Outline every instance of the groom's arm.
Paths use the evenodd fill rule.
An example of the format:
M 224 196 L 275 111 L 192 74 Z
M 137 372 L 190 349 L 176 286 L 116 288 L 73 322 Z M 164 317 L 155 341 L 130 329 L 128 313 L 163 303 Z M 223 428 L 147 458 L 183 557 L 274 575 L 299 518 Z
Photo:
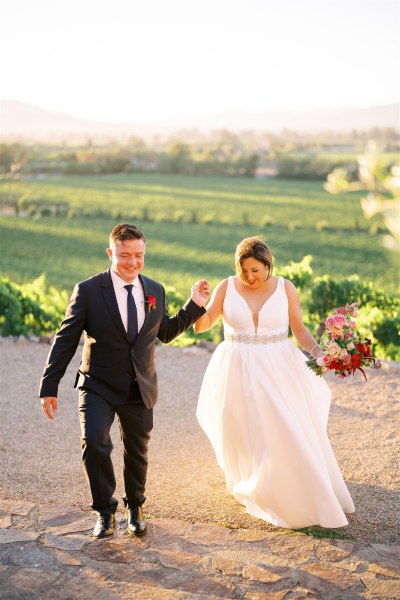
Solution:
M 166 343 L 170 342 L 194 324 L 205 312 L 204 303 L 205 305 L 210 295 L 209 285 L 205 280 L 201 280 L 192 286 L 192 292 L 191 297 L 179 311 L 172 317 L 169 316 L 166 304 L 164 287 L 163 289 L 164 301 L 164 312 L 157 336 L 161 342 Z
M 39 398 L 57 398 L 59 383 L 65 372 L 67 367 L 75 353 L 85 326 L 86 318 L 86 306 L 82 289 L 78 283 L 74 289 L 66 309 L 65 317 L 58 332 L 55 337 L 46 362 L 43 375 L 39 387 Z

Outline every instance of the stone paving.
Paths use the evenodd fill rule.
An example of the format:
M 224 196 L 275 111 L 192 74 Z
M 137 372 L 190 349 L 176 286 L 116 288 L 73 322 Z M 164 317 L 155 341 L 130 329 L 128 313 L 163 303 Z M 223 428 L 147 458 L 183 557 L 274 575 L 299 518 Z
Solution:
M 238 528 L 233 529 L 213 524 L 193 523 L 170 519 L 150 518 L 145 538 L 132 538 L 127 534 L 123 511 L 117 511 L 117 529 L 114 537 L 104 540 L 92 540 L 91 533 L 94 523 L 93 514 L 78 509 L 51 505 L 43 506 L 23 501 L 0 500 L 0 598 L 13 599 L 79 600 L 93 598 L 97 600 L 114 600 L 135 598 L 146 600 L 238 598 L 246 600 L 320 598 L 336 598 L 351 599 L 362 598 L 393 599 L 400 598 L 400 545 L 371 544 L 341 540 L 317 539 L 309 536 L 279 531 L 268 531 Z

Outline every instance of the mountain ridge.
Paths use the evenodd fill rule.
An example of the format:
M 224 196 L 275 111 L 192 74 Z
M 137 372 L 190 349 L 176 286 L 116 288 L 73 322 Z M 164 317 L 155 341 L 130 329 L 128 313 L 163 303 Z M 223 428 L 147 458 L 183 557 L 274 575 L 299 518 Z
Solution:
M 153 135 L 170 135 L 180 130 L 194 129 L 205 133 L 219 129 L 227 129 L 234 132 L 249 130 L 274 133 L 287 129 L 311 133 L 330 130 L 340 132 L 356 129 L 361 130 L 368 130 L 374 127 L 400 129 L 400 103 L 393 103 L 362 108 L 342 108 L 326 110 L 321 109 L 302 111 L 274 110 L 255 112 L 239 110 L 228 110 L 204 116 L 191 118 L 157 120 L 137 123 L 110 123 L 84 119 L 15 100 L 0 100 L 0 137 L 3 141 L 14 140 L 67 139 L 73 137 L 91 137 L 107 136 L 117 138 L 124 138 L 134 135 L 145 137 Z

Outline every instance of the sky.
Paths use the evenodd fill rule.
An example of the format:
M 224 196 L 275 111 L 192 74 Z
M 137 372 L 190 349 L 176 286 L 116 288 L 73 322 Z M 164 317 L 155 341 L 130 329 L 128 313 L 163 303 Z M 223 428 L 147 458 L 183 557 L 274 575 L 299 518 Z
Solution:
M 13 0 L 3 3 L 0 12 L 0 99 L 14 99 L 85 119 L 115 122 L 159 121 L 164 119 L 198 117 L 230 110 L 257 112 L 272 110 L 300 110 L 364 107 L 400 101 L 399 58 L 400 0 L 185 0 Z

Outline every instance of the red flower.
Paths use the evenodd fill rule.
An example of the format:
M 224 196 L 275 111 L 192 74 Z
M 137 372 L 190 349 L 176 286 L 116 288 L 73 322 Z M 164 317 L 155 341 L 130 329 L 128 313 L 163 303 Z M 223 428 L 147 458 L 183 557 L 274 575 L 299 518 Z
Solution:
M 343 361 L 342 361 L 338 359 L 335 359 L 331 361 L 331 362 L 328 366 L 329 369 L 332 370 L 342 370 L 346 368 L 346 366 Z
M 156 298 L 153 296 L 148 295 L 146 298 L 146 302 L 148 307 L 148 310 L 151 311 L 156 309 Z

